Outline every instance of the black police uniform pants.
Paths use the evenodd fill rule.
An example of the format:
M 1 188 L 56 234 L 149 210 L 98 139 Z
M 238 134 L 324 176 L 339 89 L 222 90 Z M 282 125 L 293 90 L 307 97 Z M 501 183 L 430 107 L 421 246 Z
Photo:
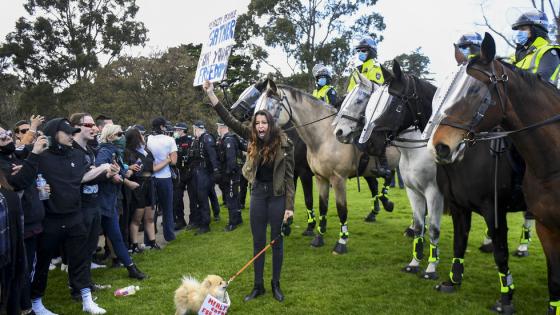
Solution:
M 197 198 L 197 194 L 196 177 L 193 175 L 188 178 L 186 187 L 189 199 L 189 224 L 198 226 L 200 223 L 200 211 L 198 205 Z
M 184 203 L 183 198 L 185 189 L 187 185 L 187 180 L 181 177 L 181 181 L 175 184 L 174 183 L 173 202 L 173 207 L 174 213 L 175 223 L 185 223 Z
M 33 281 L 31 287 L 31 299 L 42 297 L 46 291 L 50 261 L 58 252 L 60 246 L 62 245 L 66 254 L 68 255 L 68 269 L 70 286 L 78 290 L 89 287 L 91 280 L 90 266 L 91 254 L 83 244 L 87 244 L 87 230 L 85 225 L 82 221 L 69 227 L 59 223 L 48 222 L 45 219 L 44 224 L 45 231 L 38 237 L 37 252 L 37 259 Z
M 244 176 L 242 175 L 240 175 L 240 179 L 239 184 L 240 184 L 239 193 L 239 203 L 240 209 L 245 209 L 246 198 L 248 186 L 248 182 Z
M 270 240 L 276 238 L 281 232 L 281 227 L 285 210 L 285 195 L 279 196 L 273 196 L 272 189 L 272 183 L 261 183 L 255 182 L 252 187 L 251 191 L 250 208 L 250 222 L 253 239 L 253 244 L 254 256 L 265 247 L 267 242 L 266 237 L 267 224 L 271 226 L 270 236 Z M 283 239 L 281 236 L 272 247 L 272 266 L 273 270 L 272 277 L 272 281 L 279 281 L 280 277 L 283 259 Z M 254 261 L 254 281 L 255 285 L 259 285 L 263 284 L 263 276 L 265 261 L 265 253 Z
M 228 175 L 224 176 L 220 186 L 221 186 L 223 197 L 225 202 L 228 209 L 229 219 L 229 224 L 233 225 L 237 225 L 242 223 L 241 213 L 239 205 L 239 174 L 235 173 Z
M 204 228 L 208 228 L 210 224 L 210 210 L 209 199 L 211 194 L 211 190 L 213 190 L 213 180 L 211 179 L 209 171 L 205 168 L 199 167 L 194 170 L 194 174 L 196 186 L 196 198 L 200 215 L 199 227 Z

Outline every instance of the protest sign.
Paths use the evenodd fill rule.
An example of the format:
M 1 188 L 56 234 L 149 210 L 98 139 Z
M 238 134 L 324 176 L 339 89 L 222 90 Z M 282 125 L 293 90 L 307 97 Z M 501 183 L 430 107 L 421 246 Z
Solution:
M 234 10 L 210 22 L 208 26 L 209 30 L 209 35 L 206 41 L 204 42 L 198 64 L 193 86 L 201 86 L 205 79 L 214 82 L 219 82 L 225 79 L 228 61 L 232 49 L 235 44 L 234 35 L 237 17 L 237 12 Z
M 228 293 L 226 291 L 225 296 L 225 301 L 223 302 L 214 297 L 209 294 L 206 297 L 197 315 L 223 315 L 227 314 L 228 309 L 231 303 Z

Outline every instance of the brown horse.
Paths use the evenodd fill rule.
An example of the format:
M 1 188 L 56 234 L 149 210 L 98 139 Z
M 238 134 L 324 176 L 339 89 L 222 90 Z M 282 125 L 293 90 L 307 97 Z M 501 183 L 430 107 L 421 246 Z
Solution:
M 512 131 L 509 135 L 525 161 L 527 166 L 524 178 L 523 189 L 528 207 L 535 216 L 537 232 L 546 256 L 548 272 L 548 286 L 550 299 L 549 314 L 559 314 L 560 310 L 560 151 L 560 123 L 540 123 L 560 113 L 560 93 L 556 88 L 532 74 L 518 69 L 495 59 L 495 41 L 487 32 L 481 47 L 481 55 L 471 60 L 465 68 L 471 80 L 467 80 L 460 93 L 447 108 L 439 125 L 432 134 L 429 144 L 439 163 L 449 163 L 461 157 L 465 144 L 482 137 L 480 133 L 500 124 L 505 130 Z M 507 288 L 508 284 L 505 278 L 502 282 L 502 288 Z M 457 55 L 458 62 L 463 62 Z

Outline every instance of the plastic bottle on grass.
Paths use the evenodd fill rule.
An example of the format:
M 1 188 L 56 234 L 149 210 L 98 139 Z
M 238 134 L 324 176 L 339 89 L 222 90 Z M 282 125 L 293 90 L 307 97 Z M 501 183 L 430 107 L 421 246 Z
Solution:
M 126 296 L 135 294 L 140 288 L 137 286 L 132 285 L 124 288 L 117 289 L 114 293 L 114 296 Z

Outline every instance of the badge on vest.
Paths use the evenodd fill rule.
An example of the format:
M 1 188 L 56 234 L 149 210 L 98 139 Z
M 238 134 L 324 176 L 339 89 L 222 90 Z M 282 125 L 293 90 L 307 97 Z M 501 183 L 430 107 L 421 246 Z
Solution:
M 381 76 L 381 74 L 379 73 L 376 74 L 376 79 L 379 80 L 380 80 Z

